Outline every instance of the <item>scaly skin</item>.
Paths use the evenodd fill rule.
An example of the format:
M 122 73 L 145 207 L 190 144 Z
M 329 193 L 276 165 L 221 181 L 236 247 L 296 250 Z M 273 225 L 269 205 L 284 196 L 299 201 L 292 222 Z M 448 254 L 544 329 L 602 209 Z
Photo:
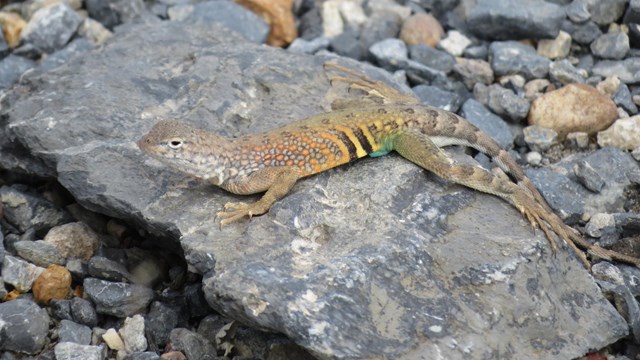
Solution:
M 361 101 L 331 112 L 312 116 L 286 126 L 264 133 L 247 135 L 237 139 L 229 139 L 191 127 L 180 121 L 160 121 L 137 143 L 141 150 L 186 173 L 206 180 L 235 194 L 250 194 L 266 192 L 260 200 L 251 204 L 229 202 L 217 216 L 221 218 L 221 226 L 234 222 L 242 218 L 266 213 L 274 203 L 286 195 L 298 179 L 315 174 L 366 156 L 380 156 L 392 151 L 447 180 L 498 196 L 512 203 L 534 226 L 539 226 L 547 237 L 554 253 L 556 249 L 555 233 L 572 248 L 588 269 L 591 265 L 578 246 L 599 257 L 640 265 L 640 260 L 592 245 L 583 240 L 575 230 L 565 225 L 551 209 L 536 188 L 513 159 L 497 143 L 466 120 L 450 112 L 419 104 L 415 98 L 402 94 L 383 83 L 370 80 L 346 68 L 328 62 L 327 66 L 351 76 L 332 76 L 330 80 L 348 82 L 351 89 L 365 90 L 370 96 Z M 454 144 L 468 146 L 488 155 L 513 181 L 496 176 L 482 167 L 455 163 L 440 147 Z

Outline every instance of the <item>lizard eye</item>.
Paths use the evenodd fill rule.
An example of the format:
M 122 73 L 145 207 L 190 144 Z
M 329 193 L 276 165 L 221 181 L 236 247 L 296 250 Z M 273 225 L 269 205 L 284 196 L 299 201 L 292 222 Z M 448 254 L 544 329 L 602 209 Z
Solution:
M 179 138 L 172 138 L 174 139 L 170 139 L 168 142 L 169 147 L 173 149 L 177 149 L 181 148 L 183 144 L 183 140 Z

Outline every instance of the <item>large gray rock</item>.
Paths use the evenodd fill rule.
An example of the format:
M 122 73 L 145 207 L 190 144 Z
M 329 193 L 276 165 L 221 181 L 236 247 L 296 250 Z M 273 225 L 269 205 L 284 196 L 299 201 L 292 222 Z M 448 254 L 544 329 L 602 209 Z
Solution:
M 0 163 L 34 173 L 54 175 L 86 208 L 140 224 L 158 237 L 159 245 L 170 246 L 179 240 L 191 270 L 203 273 L 204 293 L 211 306 L 225 315 L 263 329 L 280 331 L 320 356 L 405 358 L 437 353 L 444 358 L 493 358 L 573 359 L 625 336 L 628 327 L 572 253 L 563 248 L 553 257 L 541 232 L 536 236 L 514 208 L 502 201 L 437 179 L 397 156 L 369 159 L 303 180 L 266 215 L 219 229 L 212 216 L 226 203 L 240 198 L 200 182 L 177 186 L 186 178 L 144 155 L 132 144 L 160 118 L 177 118 L 227 136 L 264 131 L 328 109 L 331 100 L 344 95 L 344 88 L 327 92 L 330 86 L 321 64 L 327 60 L 250 44 L 221 27 L 167 23 L 126 28 L 104 46 L 47 74 L 33 75 L 24 80 L 30 91 L 10 92 L 3 100 L 1 149 L 11 159 Z M 84 288 L 94 301 L 116 299 L 117 290 L 100 300 L 95 294 L 127 284 L 111 284 L 90 278 Z M 369 75 L 391 83 L 388 75 L 368 69 Z M 117 308 L 115 301 L 109 301 L 108 308 Z M 258 196 L 239 199 L 252 202 Z M 107 307 L 98 303 L 99 313 Z
M 490 39 L 552 38 L 558 35 L 562 22 L 566 18 L 565 10 L 561 6 L 542 0 L 522 0 L 516 1 L 494 0 L 461 0 L 461 6 L 463 15 L 471 32 L 478 37 Z

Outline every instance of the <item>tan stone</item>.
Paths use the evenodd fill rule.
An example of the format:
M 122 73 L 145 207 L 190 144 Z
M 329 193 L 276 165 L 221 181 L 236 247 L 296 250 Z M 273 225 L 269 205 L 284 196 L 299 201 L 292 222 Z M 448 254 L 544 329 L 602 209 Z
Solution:
M 431 47 L 435 47 L 443 37 L 444 33 L 444 29 L 437 19 L 430 14 L 420 13 L 411 16 L 404 21 L 400 34 L 400 39 L 410 46 L 420 44 L 425 44 Z
M 598 133 L 597 136 L 597 142 L 601 147 L 610 146 L 616 147 L 625 150 L 633 150 L 640 147 L 640 114 L 632 117 L 617 120 L 607 129 Z
M 293 0 L 234 0 L 239 4 L 249 9 L 264 19 L 270 27 L 270 32 L 266 43 L 272 46 L 282 47 L 287 45 L 297 38 L 297 29 L 295 24 L 295 20 L 293 12 Z
M 65 267 L 58 265 L 51 265 L 46 269 L 45 269 L 35 281 L 32 288 L 34 299 L 37 303 L 46 305 L 53 299 L 64 299 L 68 297 L 70 293 L 70 288 L 72 279 L 71 274 Z
M 559 89 L 547 93 L 534 100 L 529 111 L 528 120 L 529 125 L 537 125 L 555 130 L 561 140 L 570 132 L 585 132 L 589 134 L 593 134 L 608 127 L 616 120 L 618 115 L 615 103 L 607 96 L 601 93 L 593 87 L 585 84 L 569 84 Z
M 570 35 L 564 31 L 560 31 L 558 35 L 555 39 L 544 39 L 539 41 L 538 44 L 537 51 L 539 55 L 546 57 L 550 59 L 561 59 L 567 57 L 570 51 L 572 39 Z
M 125 348 L 124 342 L 116 330 L 112 328 L 109 328 L 102 336 L 102 338 L 105 342 L 109 348 L 109 349 L 118 351 L 120 350 L 124 350 Z
M 44 241 L 54 245 L 62 256 L 67 257 L 77 257 L 86 260 L 90 259 L 100 244 L 99 236 L 90 228 L 85 223 L 75 222 L 57 226 L 51 229 L 44 238 Z

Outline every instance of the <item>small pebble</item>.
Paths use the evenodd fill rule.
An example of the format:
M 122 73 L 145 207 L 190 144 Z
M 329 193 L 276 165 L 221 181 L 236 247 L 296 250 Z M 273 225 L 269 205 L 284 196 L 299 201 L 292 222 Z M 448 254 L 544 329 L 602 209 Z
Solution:
M 491 84 L 494 80 L 494 74 L 490 64 L 483 60 L 479 60 L 459 58 L 458 57 L 457 62 L 454 66 L 454 72 L 461 76 L 464 84 L 469 89 L 473 89 L 476 84 L 479 83 L 487 85 Z
M 471 45 L 472 41 L 460 32 L 455 30 L 450 30 L 452 31 L 447 32 L 447 36 L 442 40 L 440 41 L 439 46 L 450 54 L 454 56 L 461 56 L 466 48 Z
M 35 281 L 33 285 L 33 293 L 35 301 L 41 304 L 47 304 L 53 299 L 64 299 L 68 297 L 71 291 L 71 274 L 65 267 L 58 265 L 51 265 L 43 271 Z
M 573 132 L 568 134 L 567 135 L 566 140 L 568 144 L 569 147 L 571 147 L 579 149 L 585 149 L 588 147 L 589 143 L 589 136 L 587 133 L 583 132 Z
M 419 13 L 411 16 L 404 21 L 399 37 L 409 46 L 421 44 L 427 45 L 434 48 L 440 41 L 445 32 L 442 26 L 433 15 L 424 13 Z
M 525 158 L 528 164 L 534 166 L 538 166 L 541 164 L 542 160 L 542 156 L 539 152 L 535 151 L 530 151 L 532 152 L 528 152 L 525 156 Z
M 558 139 L 558 134 L 554 130 L 540 126 L 536 125 L 532 125 L 524 128 L 523 130 L 524 136 L 524 140 L 530 148 L 534 151 L 539 152 L 543 152 L 549 149 L 553 145 L 557 143 Z
M 555 39 L 543 39 L 538 42 L 537 52 L 540 55 L 550 59 L 561 59 L 567 57 L 570 51 L 572 38 L 567 32 L 560 31 Z
M 102 336 L 102 338 L 109 348 L 109 349 L 118 351 L 126 349 L 124 343 L 121 337 L 118 332 L 114 329 L 110 327 Z
M 597 133 L 597 142 L 600 147 L 611 146 L 626 150 L 633 150 L 640 147 L 640 115 L 617 120 L 607 129 Z

